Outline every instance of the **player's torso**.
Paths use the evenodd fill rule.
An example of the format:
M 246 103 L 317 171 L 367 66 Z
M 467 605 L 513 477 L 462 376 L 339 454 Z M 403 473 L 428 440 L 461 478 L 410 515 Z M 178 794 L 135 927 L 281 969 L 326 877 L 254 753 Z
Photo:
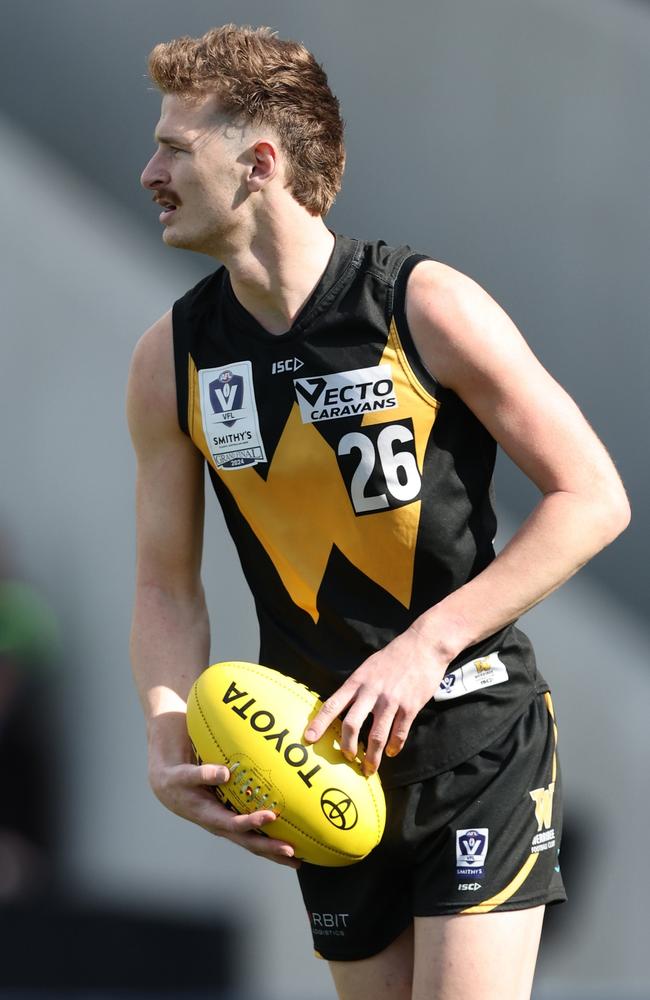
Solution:
M 397 250 L 338 237 L 334 254 L 321 282 L 287 335 L 271 336 L 236 302 L 225 271 L 218 272 L 174 306 L 174 326 L 180 420 L 205 458 L 256 602 L 261 631 L 262 660 L 327 694 L 370 653 L 404 630 L 420 613 L 480 571 L 491 560 L 494 523 L 490 492 L 495 443 L 456 396 L 443 391 L 422 367 L 410 343 L 403 307 L 405 276 L 415 259 L 407 247 Z

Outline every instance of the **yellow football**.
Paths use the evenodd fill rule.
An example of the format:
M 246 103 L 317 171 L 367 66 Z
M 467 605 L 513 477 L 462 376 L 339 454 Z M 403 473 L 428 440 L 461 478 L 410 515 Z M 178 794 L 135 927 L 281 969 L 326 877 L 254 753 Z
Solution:
M 215 788 L 218 798 L 239 813 L 247 813 L 264 808 L 276 811 L 278 818 L 265 826 L 263 832 L 292 844 L 299 859 L 322 866 L 346 866 L 362 860 L 379 843 L 385 826 L 385 801 L 379 776 L 364 777 L 359 759 L 349 763 L 340 752 L 341 723 L 337 719 L 315 744 L 304 743 L 303 732 L 322 704 L 317 694 L 291 678 L 259 664 L 233 661 L 214 664 L 203 672 L 192 687 L 187 704 L 187 728 L 199 762 L 224 764 L 230 769 L 230 781 Z

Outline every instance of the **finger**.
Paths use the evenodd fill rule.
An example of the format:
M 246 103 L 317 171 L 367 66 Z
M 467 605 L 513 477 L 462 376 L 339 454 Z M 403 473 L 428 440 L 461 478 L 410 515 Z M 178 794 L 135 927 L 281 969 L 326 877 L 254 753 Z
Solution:
M 328 699 L 324 703 L 319 711 L 310 722 L 304 733 L 305 742 L 311 743 L 316 742 L 323 734 L 338 715 L 350 704 L 354 697 L 357 689 L 345 684 Z
M 301 860 L 295 857 L 295 853 L 293 847 L 273 838 L 254 833 L 250 833 L 233 839 L 234 841 L 258 857 L 295 869 L 300 868 Z
M 235 831 L 241 833 L 251 831 L 259 831 L 266 825 L 274 821 L 278 818 L 277 814 L 271 810 L 260 810 L 247 814 L 237 814 L 228 810 L 228 814 L 231 818 L 231 828 Z
M 219 834 L 243 836 L 253 833 L 264 832 L 263 828 L 278 819 L 278 814 L 270 809 L 259 810 L 249 813 L 239 813 L 235 812 L 227 806 L 220 803 L 211 796 L 209 800 L 205 800 L 206 805 L 212 804 L 212 810 L 203 814 L 208 819 L 213 830 L 217 830 Z M 287 847 L 291 846 L 275 838 L 275 843 L 282 843 Z
M 376 716 L 368 736 L 366 751 L 362 764 L 363 772 L 367 777 L 375 773 L 379 766 L 384 749 L 391 731 L 391 725 L 393 721 L 393 711 L 389 710 Z
M 351 761 L 355 759 L 358 753 L 358 747 L 359 733 L 362 726 L 375 707 L 375 695 L 367 695 L 358 698 L 353 704 L 342 721 L 341 738 L 341 750 L 345 757 Z
M 401 711 L 395 717 L 385 751 L 387 756 L 394 757 L 398 755 L 403 748 L 409 733 L 414 718 L 414 714 Z
M 258 856 L 295 868 L 299 867 L 301 860 L 295 857 L 295 849 L 291 844 L 269 835 L 264 835 L 263 826 L 271 820 L 277 819 L 276 815 L 267 811 L 261 811 L 245 816 L 233 816 L 232 831 L 228 837 Z
M 216 764 L 181 764 L 162 770 L 161 776 L 165 784 L 193 787 L 222 784 L 229 780 L 230 773 L 226 765 Z
M 224 765 L 202 764 L 204 765 L 182 764 L 163 768 L 150 774 L 151 787 L 158 798 L 169 808 L 176 812 L 189 792 L 195 794 L 198 790 L 224 783 L 229 779 L 230 775 L 228 768 Z
M 190 777 L 190 783 L 194 785 L 218 785 L 226 783 L 230 777 L 230 771 L 225 765 L 207 764 L 204 764 L 193 767 Z

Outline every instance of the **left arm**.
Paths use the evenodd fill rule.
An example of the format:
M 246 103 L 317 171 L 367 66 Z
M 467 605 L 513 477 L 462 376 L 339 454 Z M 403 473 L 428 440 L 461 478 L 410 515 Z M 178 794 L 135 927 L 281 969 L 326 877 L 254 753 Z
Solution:
M 631 513 L 622 483 L 606 451 L 574 403 L 537 360 L 510 319 L 481 287 L 469 278 L 440 263 L 428 261 L 417 265 L 408 283 L 406 309 L 410 330 L 423 362 L 441 384 L 457 393 L 542 495 L 541 500 L 504 549 L 485 570 L 420 616 L 407 630 L 364 662 L 327 701 L 308 729 L 309 739 L 317 739 L 335 717 L 348 708 L 343 724 L 342 750 L 351 759 L 356 754 L 359 729 L 370 713 L 374 715 L 364 765 L 368 774 L 377 769 L 383 751 L 392 756 L 401 751 L 415 715 L 434 694 L 449 663 L 464 649 L 506 626 L 557 588 L 626 528 Z

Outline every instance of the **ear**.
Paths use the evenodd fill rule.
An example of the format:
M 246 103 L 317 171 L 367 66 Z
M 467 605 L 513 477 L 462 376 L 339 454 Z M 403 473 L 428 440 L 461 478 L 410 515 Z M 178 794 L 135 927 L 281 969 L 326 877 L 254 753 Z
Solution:
M 252 155 L 252 161 L 249 169 L 248 182 L 249 191 L 253 192 L 260 191 L 275 175 L 278 164 L 278 151 L 276 146 L 268 140 L 261 140 L 256 142 L 251 151 Z

